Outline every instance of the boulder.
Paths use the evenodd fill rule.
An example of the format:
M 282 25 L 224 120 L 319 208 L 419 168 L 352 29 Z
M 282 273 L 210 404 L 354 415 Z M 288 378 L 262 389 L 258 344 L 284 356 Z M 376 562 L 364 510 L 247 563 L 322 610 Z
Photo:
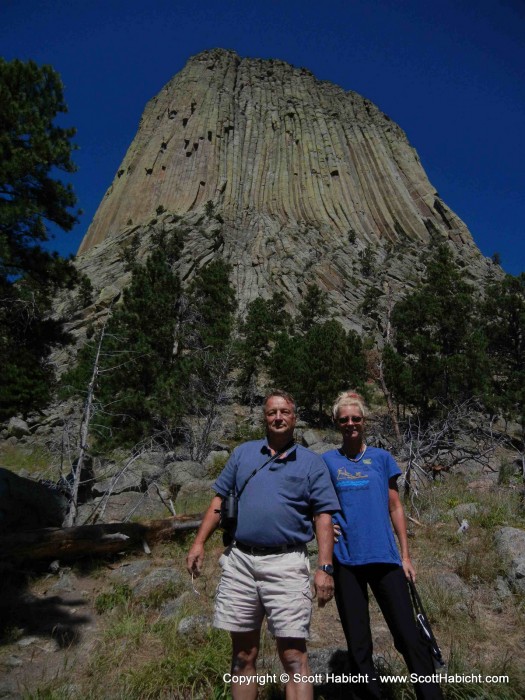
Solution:
M 208 455 L 205 460 L 204 465 L 207 470 L 214 467 L 216 462 L 220 460 L 225 462 L 229 457 L 229 452 L 226 450 L 212 450 Z
M 172 490 L 177 491 L 184 485 L 188 483 L 200 480 L 205 478 L 207 470 L 203 464 L 195 461 L 186 460 L 174 462 L 168 465 L 162 478 L 163 483 L 167 482 Z
M 18 439 L 31 434 L 30 428 L 26 421 L 18 417 L 12 417 L 9 421 L 7 431 L 8 429 L 8 435 L 16 437 Z
M 475 515 L 479 512 L 479 504 L 471 502 L 467 503 L 460 504 L 453 508 L 450 512 L 450 514 L 460 521 L 466 518 L 471 517 Z
M 525 530 L 519 528 L 509 527 L 500 527 L 495 534 L 495 543 L 498 552 L 506 564 L 506 569 L 505 574 L 508 581 L 512 588 L 521 594 L 525 594 Z
M 151 486 L 148 491 L 143 493 L 133 492 L 126 492 L 110 496 L 100 522 L 121 522 L 129 518 L 137 519 L 148 519 L 165 518 L 171 515 L 168 509 L 162 502 L 156 490 Z M 98 513 L 104 501 L 104 497 L 94 498 L 92 503 L 82 505 L 79 509 L 78 523 L 82 524 L 88 522 L 94 510 Z M 169 494 L 161 492 L 166 501 L 169 499 Z
M 200 512 L 207 507 L 214 493 L 211 487 L 215 480 L 203 480 L 201 481 L 191 481 L 183 485 L 178 494 L 175 503 L 175 508 L 177 513 L 193 513 Z
M 305 430 L 302 436 L 302 442 L 303 446 L 311 448 L 313 444 L 322 442 L 322 437 L 320 433 L 314 430 L 308 429 L 310 430 Z
M 180 635 L 185 636 L 190 635 L 192 636 L 199 633 L 205 632 L 211 628 L 212 620 L 208 616 L 202 615 L 191 615 L 180 620 L 177 630 Z
M 159 568 L 151 571 L 140 581 L 132 589 L 134 599 L 149 602 L 148 599 L 162 596 L 169 591 L 169 597 L 172 598 L 182 592 L 184 587 L 181 574 L 173 568 Z
M 67 498 L 57 490 L 33 480 L 22 477 L 6 469 L 0 468 L 0 532 L 3 533 L 29 530 L 47 527 L 60 527 L 67 512 Z
M 142 474 L 134 470 L 126 470 L 120 475 L 115 476 L 93 484 L 92 491 L 94 497 L 102 496 L 109 491 L 114 495 L 132 491 L 143 491 L 143 481 Z
M 110 578 L 127 583 L 132 582 L 151 568 L 152 564 L 151 559 L 141 559 L 128 563 L 122 564 L 119 568 L 115 569 L 110 572 Z

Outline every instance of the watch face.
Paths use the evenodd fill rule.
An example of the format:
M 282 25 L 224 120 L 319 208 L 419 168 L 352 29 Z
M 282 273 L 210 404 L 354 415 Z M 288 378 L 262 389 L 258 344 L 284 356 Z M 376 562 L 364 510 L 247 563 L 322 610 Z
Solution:
M 333 565 L 329 564 L 325 565 L 318 567 L 326 573 L 330 575 L 333 575 L 334 569 Z

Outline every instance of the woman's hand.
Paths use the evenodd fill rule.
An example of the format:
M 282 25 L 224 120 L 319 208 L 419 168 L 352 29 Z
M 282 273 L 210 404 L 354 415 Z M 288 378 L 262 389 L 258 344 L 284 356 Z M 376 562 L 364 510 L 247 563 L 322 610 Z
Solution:
M 409 557 L 402 558 L 402 565 L 406 578 L 411 581 L 415 583 L 416 579 L 416 572 L 413 566 Z
M 334 538 L 334 542 L 337 543 L 338 541 L 339 536 L 341 536 L 342 532 L 340 525 L 337 523 L 333 523 Z

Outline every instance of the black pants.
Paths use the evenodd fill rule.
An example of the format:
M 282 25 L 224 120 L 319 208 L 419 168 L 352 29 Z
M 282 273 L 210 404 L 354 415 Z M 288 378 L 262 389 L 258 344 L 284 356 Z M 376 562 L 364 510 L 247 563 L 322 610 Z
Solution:
M 352 690 L 355 698 L 361 700 L 377 700 L 381 698 L 380 684 L 372 660 L 373 646 L 370 625 L 368 601 L 368 584 L 380 607 L 394 640 L 395 647 L 403 656 L 410 673 L 427 676 L 435 673 L 433 662 L 428 646 L 421 637 L 416 625 L 406 578 L 402 567 L 390 564 L 371 564 L 359 566 L 346 566 L 335 562 L 335 597 L 340 617 L 347 642 L 351 674 L 368 675 L 368 683 L 353 685 Z M 441 700 L 443 696 L 437 683 L 418 683 L 414 685 L 418 700 Z

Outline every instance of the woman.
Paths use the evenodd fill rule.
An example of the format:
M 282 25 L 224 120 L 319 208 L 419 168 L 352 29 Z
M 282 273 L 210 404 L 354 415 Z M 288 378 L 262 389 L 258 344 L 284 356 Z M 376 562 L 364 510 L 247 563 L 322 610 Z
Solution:
M 333 419 L 343 438 L 342 447 L 323 454 L 340 501 L 341 511 L 334 517 L 338 538 L 334 550 L 335 598 L 347 642 L 352 675 L 361 674 L 369 680 L 353 686 L 354 697 L 359 699 L 382 698 L 372 659 L 373 650 L 368 605 L 368 586 L 370 586 L 393 636 L 395 645 L 406 661 L 410 673 L 426 676 L 435 673 L 431 655 L 416 626 L 406 579 L 411 578 L 415 581 L 416 575 L 409 554 L 405 518 L 397 487 L 397 479 L 401 473 L 393 457 L 384 450 L 368 446 L 364 440 L 365 416 L 366 411 L 364 401 L 359 394 L 349 391 L 339 395 L 333 407 Z M 443 698 L 438 683 L 415 683 L 416 696 L 423 700 L 434 700 Z M 395 542 L 392 525 L 398 538 L 401 556 Z

